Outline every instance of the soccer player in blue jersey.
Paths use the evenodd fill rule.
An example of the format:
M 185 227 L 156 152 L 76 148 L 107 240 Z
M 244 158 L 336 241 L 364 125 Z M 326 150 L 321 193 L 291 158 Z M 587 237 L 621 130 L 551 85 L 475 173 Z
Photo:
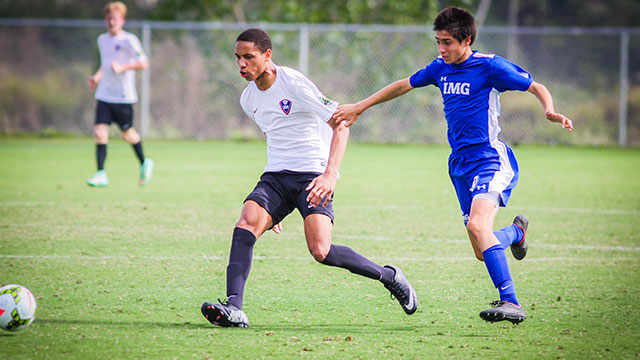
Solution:
M 497 55 L 481 53 L 470 49 L 476 36 L 476 27 L 474 18 L 467 10 L 449 6 L 438 14 L 433 27 L 440 56 L 408 78 L 393 82 L 369 97 L 355 104 L 342 104 L 335 112 L 330 123 L 352 125 L 367 108 L 402 95 L 415 88 L 431 85 L 438 86 L 442 94 L 445 115 L 448 127 L 448 140 L 452 149 L 449 159 L 449 174 L 457 194 L 467 232 L 477 259 L 484 262 L 495 287 L 499 290 L 500 300 L 492 303 L 493 308 L 480 312 L 480 318 L 490 322 L 507 320 L 517 324 L 525 319 L 525 314 L 516 297 L 515 287 L 508 266 L 505 250 L 509 246 L 514 257 L 519 260 L 525 258 L 528 247 L 524 237 L 529 221 L 524 215 L 517 215 L 512 225 L 493 232 L 494 220 L 500 206 L 506 206 L 512 190 L 518 182 L 518 165 L 510 146 L 498 139 L 500 110 L 499 97 L 500 93 L 511 90 L 528 91 L 538 98 L 543 107 L 548 120 L 561 124 L 562 128 L 572 131 L 572 121 L 563 115 L 555 112 L 551 95 L 544 85 L 533 81 L 531 75 L 517 65 Z
M 340 166 L 349 136 L 349 128 L 327 125 L 339 104 L 326 98 L 306 76 L 296 70 L 275 64 L 272 60 L 272 43 L 269 35 L 261 29 L 253 28 L 241 33 L 236 40 L 235 53 L 239 74 L 249 82 L 240 99 L 241 107 L 266 135 L 267 149 L 267 163 L 259 182 L 245 200 L 240 217 L 234 228 L 227 270 L 227 300 L 216 303 L 205 302 L 200 310 L 211 324 L 226 327 L 249 327 L 248 318 L 242 308 L 245 285 L 250 271 L 254 244 L 260 236 L 296 209 L 303 216 L 304 232 L 308 249 L 316 261 L 324 265 L 339 267 L 356 274 L 380 281 L 398 301 L 409 316 L 417 310 L 418 301 L 416 293 L 399 268 L 392 265 L 380 266 L 346 246 L 332 244 L 332 233 L 334 216 L 332 200 Z

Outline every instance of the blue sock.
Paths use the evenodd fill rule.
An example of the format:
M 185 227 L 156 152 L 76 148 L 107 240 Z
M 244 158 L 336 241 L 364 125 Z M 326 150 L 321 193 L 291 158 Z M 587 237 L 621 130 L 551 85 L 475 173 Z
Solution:
M 512 279 L 510 273 L 506 256 L 504 249 L 501 245 L 494 245 L 483 252 L 484 262 L 495 287 L 497 287 L 500 293 L 500 300 L 507 301 L 519 305 L 516 297 L 514 284 Z
M 510 225 L 494 232 L 494 234 L 498 239 L 504 250 L 510 246 L 514 243 L 518 243 L 518 242 L 522 241 L 524 234 L 523 230 L 515 224 Z

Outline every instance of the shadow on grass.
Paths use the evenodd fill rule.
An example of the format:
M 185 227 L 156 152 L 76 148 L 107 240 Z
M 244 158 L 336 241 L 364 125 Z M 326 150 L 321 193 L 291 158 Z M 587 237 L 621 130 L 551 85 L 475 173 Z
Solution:
M 413 332 L 418 331 L 421 329 L 414 325 L 401 326 L 394 324 L 393 325 L 389 324 L 337 324 L 332 324 L 295 325 L 282 324 L 272 325 L 253 325 L 249 328 L 256 331 L 300 332 L 325 334 L 333 332 L 341 333 L 376 334 L 384 333 L 395 334 L 402 332 Z
M 10 332 L 2 331 L 4 332 L 0 332 L 0 337 L 9 336 L 13 336 L 17 335 L 17 332 Z
M 251 325 L 248 331 L 261 332 L 300 332 L 324 334 L 331 333 L 374 334 L 384 333 L 395 334 L 402 332 L 412 332 L 426 330 L 422 327 L 413 325 L 401 326 L 394 324 L 377 324 L 373 325 L 359 324 L 317 324 L 311 325 L 266 324 L 262 325 Z M 80 319 L 39 319 L 37 323 L 52 326 L 94 326 L 116 328 L 135 328 L 142 329 L 149 328 L 180 329 L 216 329 L 224 331 L 247 331 L 246 329 L 226 328 L 214 326 L 208 323 L 193 323 L 187 322 L 181 323 L 153 321 L 142 321 L 138 322 L 128 321 L 96 320 Z
M 198 324 L 187 322 L 180 323 L 170 322 L 161 322 L 135 321 L 137 322 L 129 321 L 94 320 L 81 319 L 83 320 L 65 319 L 38 319 L 37 322 L 41 324 L 57 325 L 84 326 L 124 327 L 131 328 L 148 328 L 153 327 L 162 328 L 185 329 L 197 329 L 211 327 L 212 325 L 206 323 Z
M 318 324 L 306 325 L 284 324 L 263 324 L 251 325 L 249 329 L 225 328 L 215 326 L 206 322 L 198 323 L 182 322 L 184 323 L 152 321 L 142 321 L 138 322 L 130 321 L 96 320 L 80 319 L 76 320 L 70 319 L 39 319 L 37 323 L 53 326 L 95 326 L 109 328 L 146 329 L 155 328 L 181 330 L 212 330 L 238 334 L 243 332 L 254 333 L 291 333 L 295 335 L 300 333 L 326 335 L 326 334 L 363 335 L 388 334 L 394 336 L 404 333 L 408 336 L 418 331 L 423 336 L 433 337 L 452 336 L 427 325 L 402 325 L 377 323 L 379 324 Z M 490 338 L 494 334 L 466 333 L 457 335 L 455 337 L 468 338 Z M 13 333 L 0 333 L 0 336 L 11 336 Z

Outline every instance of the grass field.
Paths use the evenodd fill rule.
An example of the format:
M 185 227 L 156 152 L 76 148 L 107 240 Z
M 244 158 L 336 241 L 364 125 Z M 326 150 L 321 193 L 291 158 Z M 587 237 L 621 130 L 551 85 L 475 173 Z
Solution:
M 379 283 L 316 263 L 307 252 L 302 233 L 302 222 L 297 212 L 286 218 L 282 235 L 267 234 L 256 243 L 255 257 L 245 296 L 245 310 L 252 326 L 248 329 L 216 329 L 200 315 L 200 304 L 224 297 L 226 266 L 231 234 L 243 200 L 256 183 L 266 160 L 264 143 L 146 141 L 145 152 L 157 162 L 154 179 L 146 189 L 137 187 L 137 162 L 130 147 L 116 140 L 109 148 L 107 164 L 111 185 L 106 188 L 90 188 L 84 183 L 95 169 L 91 139 L 31 139 L 1 138 L 0 143 L 0 284 L 17 283 L 27 286 L 39 300 L 37 318 L 29 328 L 17 333 L 0 332 L 0 357 L 16 359 L 49 358 L 82 359 L 109 358 L 217 359 L 222 358 L 316 358 L 320 359 L 439 358 L 581 358 L 637 359 L 640 355 L 640 150 L 537 147 L 516 147 L 522 175 L 509 205 L 498 214 L 496 226 L 506 226 L 518 212 L 527 214 L 532 221 L 527 236 L 530 246 L 528 257 L 519 263 L 507 254 L 519 296 L 529 318 L 520 325 L 482 322 L 477 313 L 498 297 L 483 264 L 473 258 L 446 169 L 447 147 L 349 145 L 336 191 L 334 243 L 346 245 L 382 264 L 400 265 L 421 298 L 418 312 L 408 317 Z

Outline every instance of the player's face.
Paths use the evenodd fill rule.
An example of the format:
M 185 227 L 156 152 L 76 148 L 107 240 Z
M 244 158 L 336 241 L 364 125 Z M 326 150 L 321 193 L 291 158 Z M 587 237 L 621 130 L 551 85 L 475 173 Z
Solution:
M 271 49 L 267 49 L 263 54 L 254 43 L 245 41 L 236 42 L 235 54 L 240 72 L 240 75 L 248 81 L 254 81 L 264 73 L 267 67 L 271 57 Z
M 448 32 L 446 30 L 436 31 L 436 36 L 435 36 L 439 53 L 447 64 L 458 64 L 466 60 L 470 53 L 470 37 L 460 42 Z
M 108 30 L 111 35 L 116 35 L 120 33 L 125 22 L 123 15 L 118 11 L 111 11 L 110 13 L 106 14 L 105 19 L 105 24 Z

